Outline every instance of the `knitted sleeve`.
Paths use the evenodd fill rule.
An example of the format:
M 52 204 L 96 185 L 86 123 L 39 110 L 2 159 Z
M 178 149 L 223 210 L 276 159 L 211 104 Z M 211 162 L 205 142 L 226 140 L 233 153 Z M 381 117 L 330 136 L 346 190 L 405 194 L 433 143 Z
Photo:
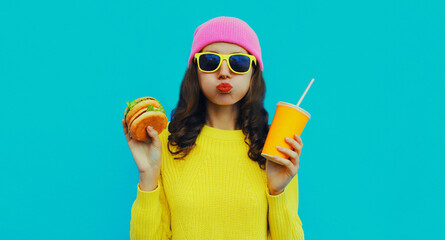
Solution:
M 302 227 L 302 223 L 298 215 L 298 174 L 293 177 L 293 178 L 286 187 L 283 192 L 277 195 L 270 195 L 269 191 L 266 187 L 266 193 L 269 206 L 268 218 L 270 231 L 270 236 L 272 240 L 286 239 L 299 240 L 304 240 L 304 233 Z
M 130 233 L 130 240 L 162 240 L 171 239 L 171 229 L 170 225 L 171 219 L 169 207 L 166 200 L 162 182 L 162 174 L 158 181 L 158 187 L 152 191 L 142 191 L 138 183 L 137 188 L 137 196 L 134 202 L 131 210 Z

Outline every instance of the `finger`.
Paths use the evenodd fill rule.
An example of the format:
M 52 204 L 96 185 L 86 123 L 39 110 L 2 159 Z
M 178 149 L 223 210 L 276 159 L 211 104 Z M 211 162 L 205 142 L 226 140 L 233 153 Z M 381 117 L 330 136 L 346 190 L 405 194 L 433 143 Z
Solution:
M 292 148 L 296 150 L 297 154 L 300 155 L 302 147 L 302 145 L 294 139 L 293 139 L 286 137 L 285 140 Z
M 298 143 L 302 146 L 303 146 L 303 142 L 301 138 L 298 134 L 295 134 L 294 136 Z
M 130 141 L 130 137 L 128 133 L 127 125 L 126 124 L 125 119 L 123 119 L 122 122 L 125 136 L 128 142 Z
M 292 162 L 286 159 L 282 158 L 278 156 L 273 156 L 273 161 L 278 163 L 279 164 L 284 166 L 289 169 L 292 174 L 295 175 L 296 173 L 296 168 L 292 163 Z
M 125 119 L 122 119 L 122 123 L 125 135 L 126 133 L 127 135 L 127 128 L 126 124 Z
M 269 156 L 265 158 L 267 159 L 265 160 L 273 162 L 280 165 L 284 166 L 284 163 L 280 162 L 281 161 L 276 161 L 275 158 L 277 156 Z M 288 159 L 287 161 L 289 161 Z
M 147 131 L 148 135 L 152 138 L 154 146 L 160 149 L 162 144 L 161 144 L 158 134 L 158 132 L 150 126 L 147 126 Z
M 295 165 L 299 162 L 299 157 L 297 153 L 289 149 L 279 146 L 277 146 L 277 150 L 289 156 L 290 157 L 290 161 Z

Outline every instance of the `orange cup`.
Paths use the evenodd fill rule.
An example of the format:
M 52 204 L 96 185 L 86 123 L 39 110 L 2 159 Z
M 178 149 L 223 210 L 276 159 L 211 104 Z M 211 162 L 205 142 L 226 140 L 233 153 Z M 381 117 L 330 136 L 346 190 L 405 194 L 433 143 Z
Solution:
M 307 122 L 310 118 L 310 114 L 306 111 L 301 108 L 289 103 L 283 102 L 278 102 L 276 111 L 268 134 L 262 151 L 261 155 L 267 159 L 273 161 L 272 156 L 275 155 L 289 160 L 289 156 L 285 154 L 278 151 L 276 146 L 280 146 L 292 150 L 291 146 L 285 141 L 285 136 L 295 140 L 294 135 L 297 134 L 300 136 Z

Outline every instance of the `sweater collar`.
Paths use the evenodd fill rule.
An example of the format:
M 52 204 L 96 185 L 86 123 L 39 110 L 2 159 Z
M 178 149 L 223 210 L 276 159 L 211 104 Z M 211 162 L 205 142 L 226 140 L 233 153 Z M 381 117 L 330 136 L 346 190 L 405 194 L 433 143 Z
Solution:
M 203 136 L 219 139 L 224 140 L 240 140 L 244 139 L 245 136 L 241 129 L 239 130 L 225 130 L 214 128 L 204 124 L 200 134 Z

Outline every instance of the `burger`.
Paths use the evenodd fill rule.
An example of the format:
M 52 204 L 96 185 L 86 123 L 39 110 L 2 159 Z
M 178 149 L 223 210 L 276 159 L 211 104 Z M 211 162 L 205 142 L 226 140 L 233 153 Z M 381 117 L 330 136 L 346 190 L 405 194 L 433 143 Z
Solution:
M 166 128 L 168 121 L 165 110 L 164 109 L 159 101 L 152 97 L 142 97 L 138 98 L 131 102 L 127 102 L 127 106 L 125 110 L 124 115 L 125 120 L 128 127 L 128 131 L 131 137 L 139 141 L 150 142 L 151 140 L 146 130 L 147 126 L 152 126 L 160 135 L 165 128 Z

